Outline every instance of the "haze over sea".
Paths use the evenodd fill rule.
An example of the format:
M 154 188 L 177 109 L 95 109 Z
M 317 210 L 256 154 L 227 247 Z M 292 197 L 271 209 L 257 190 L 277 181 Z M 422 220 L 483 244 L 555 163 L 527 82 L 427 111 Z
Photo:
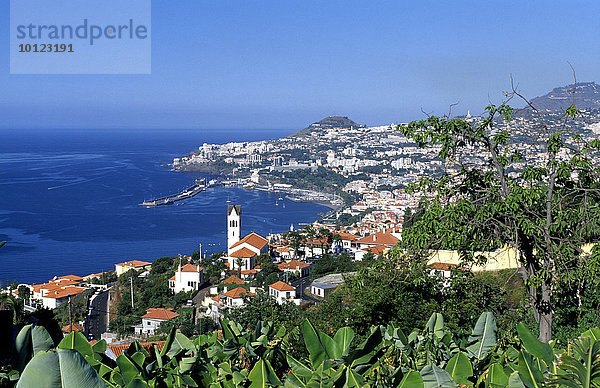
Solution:
M 0 151 L 0 241 L 9 241 L 0 251 L 0 281 L 43 282 L 56 275 L 83 275 L 114 269 L 114 263 L 135 259 L 152 261 L 158 257 L 192 253 L 201 242 L 205 253 L 217 252 L 226 250 L 226 202 L 242 205 L 242 233 L 254 231 L 263 235 L 285 231 L 301 222 L 311 222 L 328 209 L 320 205 L 278 201 L 278 194 L 247 191 L 240 188 L 212 188 L 186 201 L 184 206 L 163 206 L 148 209 L 137 205 L 144 200 L 178 192 L 203 174 L 177 173 L 160 166 L 204 143 L 224 143 L 230 141 L 250 141 L 279 138 L 291 131 L 261 130 L 201 131 L 163 130 L 80 130 L 31 131 L 1 131 L 2 147 Z

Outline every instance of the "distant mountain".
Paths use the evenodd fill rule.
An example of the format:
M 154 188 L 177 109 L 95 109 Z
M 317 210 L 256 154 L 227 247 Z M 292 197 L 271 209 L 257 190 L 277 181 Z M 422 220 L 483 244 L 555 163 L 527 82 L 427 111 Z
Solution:
M 531 104 L 539 110 L 546 110 L 555 111 L 559 110 L 563 111 L 573 103 L 573 89 L 574 85 L 567 85 L 569 86 L 559 87 L 554 89 L 549 93 L 543 96 L 532 99 Z M 593 82 L 577 83 L 575 90 L 575 105 L 577 109 L 584 110 L 600 109 L 600 86 Z
M 319 121 L 314 123 L 309 126 L 290 135 L 290 137 L 294 137 L 306 135 L 316 130 L 328 129 L 335 128 L 348 128 L 355 127 L 353 128 L 364 127 L 356 123 L 345 116 L 329 116 Z

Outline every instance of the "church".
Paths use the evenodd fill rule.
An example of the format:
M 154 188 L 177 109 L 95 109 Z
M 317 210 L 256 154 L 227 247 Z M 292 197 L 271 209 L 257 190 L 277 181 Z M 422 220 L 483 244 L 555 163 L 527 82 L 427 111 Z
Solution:
M 243 271 L 253 269 L 255 264 L 255 258 L 262 254 L 268 254 L 269 250 L 268 244 L 268 240 L 258 234 L 253 232 L 241 238 L 241 205 L 228 205 L 227 210 L 227 258 L 230 269 Z

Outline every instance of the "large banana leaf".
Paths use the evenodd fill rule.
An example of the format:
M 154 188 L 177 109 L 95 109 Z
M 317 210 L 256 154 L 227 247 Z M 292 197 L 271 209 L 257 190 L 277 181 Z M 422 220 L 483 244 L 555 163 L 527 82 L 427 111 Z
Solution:
M 254 366 L 250 372 L 248 378 L 251 382 L 250 388 L 260 388 L 272 386 L 276 386 L 281 385 L 281 381 L 277 377 L 273 369 L 268 361 L 260 359 Z
M 473 376 L 473 372 L 472 365 L 468 358 L 464 353 L 459 351 L 449 360 L 447 365 L 445 369 L 450 375 L 456 383 L 462 384 L 470 386 L 473 384 L 467 379 Z
M 24 369 L 28 361 L 40 351 L 47 351 L 54 348 L 54 343 L 48 331 L 43 326 L 29 325 L 25 325 L 21 330 L 17 336 L 15 342 L 15 347 L 17 354 L 17 368 L 20 372 Z
M 487 378 L 485 381 L 485 386 L 491 388 L 503 388 L 507 386 L 509 378 L 506 374 L 503 367 L 499 363 L 494 363 L 489 367 L 488 372 Z
M 521 351 L 519 355 L 518 370 L 519 376 L 524 384 L 528 387 L 537 388 L 541 387 L 544 381 L 544 377 L 542 373 L 535 365 L 531 355 L 528 353 Z
M 521 379 L 519 373 L 516 371 L 509 376 L 508 380 L 508 384 L 507 388 L 526 388 L 526 386 Z
M 457 385 L 448 372 L 440 368 L 433 364 L 423 367 L 420 373 L 424 384 L 424 388 L 443 388 L 456 387 Z
M 424 386 L 423 378 L 419 372 L 410 370 L 408 373 L 406 373 L 398 386 L 398 388 L 423 388 Z
M 426 325 L 427 330 L 435 335 L 436 337 L 441 338 L 445 335 L 444 329 L 444 320 L 442 314 L 438 313 L 433 313 Z
M 339 349 L 331 337 L 330 337 L 325 334 L 320 332 L 306 319 L 303 323 L 303 335 L 305 344 L 308 351 L 310 360 L 314 368 L 319 364 L 325 360 L 338 358 L 340 353 Z
M 479 318 L 471 334 L 468 339 L 469 346 L 467 346 L 467 352 L 477 359 L 483 358 L 489 350 L 495 346 L 497 341 L 497 328 L 494 316 L 491 312 L 484 312 Z
M 517 328 L 518 334 L 526 350 L 532 355 L 540 358 L 545 362 L 547 366 L 551 366 L 554 360 L 554 353 L 552 349 L 549 344 L 541 342 L 531 333 L 523 323 L 518 323 Z
M 336 358 L 342 357 L 348 355 L 350 349 L 350 345 L 354 337 L 354 332 L 352 328 L 348 327 L 343 327 L 338 330 L 335 335 L 333 339 L 337 347 L 340 351 L 340 353 Z
M 59 350 L 54 350 L 38 352 L 26 366 L 17 385 L 17 388 L 60 388 L 71 387 L 102 388 L 106 387 L 103 381 L 94 370 L 76 350 L 57 349 Z

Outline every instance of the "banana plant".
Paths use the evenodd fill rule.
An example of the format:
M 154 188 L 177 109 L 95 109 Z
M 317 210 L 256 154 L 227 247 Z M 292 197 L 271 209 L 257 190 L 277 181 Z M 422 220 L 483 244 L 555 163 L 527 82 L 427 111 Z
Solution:
M 354 332 L 351 328 L 345 327 L 338 330 L 333 338 L 315 328 L 310 321 L 305 320 L 302 325 L 302 332 L 305 344 L 309 354 L 308 362 L 302 362 L 288 355 L 287 360 L 291 370 L 286 377 L 286 386 L 299 387 L 305 387 L 317 385 L 322 386 L 336 386 L 359 387 L 364 386 L 373 375 L 377 367 L 379 355 L 377 351 L 380 350 L 383 337 L 381 327 L 373 328 L 367 339 L 351 352 L 351 345 L 354 338 Z
M 596 387 L 600 386 L 600 330 L 596 329 L 585 331 L 580 338 L 574 343 L 569 352 L 566 352 L 559 357 L 558 367 L 559 371 L 551 376 L 546 385 L 550 386 L 576 388 L 583 388 Z

